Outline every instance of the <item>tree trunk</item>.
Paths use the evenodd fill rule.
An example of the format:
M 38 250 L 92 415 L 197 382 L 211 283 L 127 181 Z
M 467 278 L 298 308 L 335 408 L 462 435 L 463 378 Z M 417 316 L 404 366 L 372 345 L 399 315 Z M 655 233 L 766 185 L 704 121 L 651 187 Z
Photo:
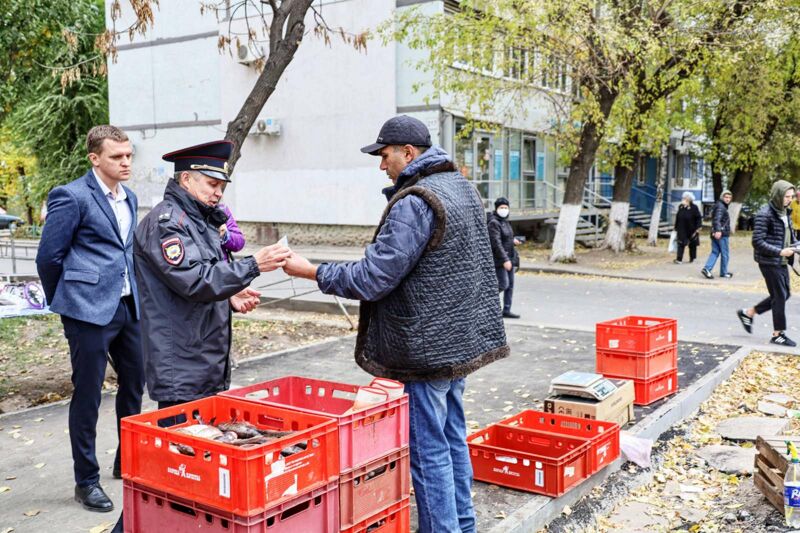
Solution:
M 303 38 L 305 31 L 304 18 L 314 0 L 283 0 L 279 7 L 273 7 L 273 18 L 270 24 L 270 37 L 269 54 L 262 72 L 235 119 L 228 124 L 225 139 L 234 142 L 234 148 L 228 163 L 229 172 L 232 172 L 241 154 L 241 148 L 251 128 L 276 86 L 283 73 L 292 60 Z
M 746 198 L 750 188 L 755 170 L 748 170 L 736 169 L 733 180 L 731 184 L 732 201 L 728 209 L 731 222 L 731 233 L 735 233 L 739 215 L 741 211 L 741 207 L 743 202 Z
M 657 246 L 659 226 L 660 222 L 660 215 L 663 203 L 663 193 L 666 180 L 668 157 L 668 148 L 665 143 L 661 149 L 656 187 L 656 198 L 652 212 L 648 235 L 648 245 L 653 246 Z
M 718 165 L 712 165 L 712 174 L 711 176 L 713 188 L 714 200 L 715 201 L 720 198 L 723 190 L 722 173 L 718 169 Z
M 628 222 L 628 218 L 630 207 L 630 196 L 635 170 L 634 170 L 636 158 L 632 158 L 630 165 L 617 165 L 614 170 L 615 179 L 614 182 L 614 189 L 608 227 L 606 232 L 606 236 L 603 244 L 603 248 L 608 248 L 615 252 L 620 252 L 625 250 L 625 240 L 627 232 Z
M 565 187 L 565 193 L 559 216 L 550 259 L 553 262 L 575 262 L 575 237 L 577 229 L 577 225 L 583 201 L 584 188 L 590 171 L 594 164 L 596 153 L 603 135 L 604 126 L 618 95 L 616 91 L 609 90 L 606 85 L 599 90 L 598 101 L 600 112 L 599 118 L 589 118 L 582 125 L 578 148 L 570 163 L 570 168 Z

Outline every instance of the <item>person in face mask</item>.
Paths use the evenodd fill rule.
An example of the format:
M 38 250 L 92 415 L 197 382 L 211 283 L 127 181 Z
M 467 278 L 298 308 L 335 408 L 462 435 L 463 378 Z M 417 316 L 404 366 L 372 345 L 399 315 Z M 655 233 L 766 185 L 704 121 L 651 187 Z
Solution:
M 771 310 L 773 319 L 773 333 L 770 342 L 782 346 L 793 347 L 797 344 L 785 335 L 786 326 L 785 304 L 790 296 L 790 281 L 787 265 L 793 264 L 795 251 L 792 247 L 791 212 L 789 206 L 795 196 L 795 190 L 792 184 L 786 181 L 779 180 L 772 186 L 769 204 L 765 206 L 757 213 L 752 238 L 755 260 L 758 264 L 767 286 L 769 296 L 751 308 L 738 310 L 737 314 L 746 332 L 752 333 L 753 318 L 757 314 L 762 314 Z
M 505 197 L 499 197 L 495 202 L 495 211 L 488 215 L 488 229 L 495 265 L 499 288 L 503 295 L 503 318 L 518 319 L 519 315 L 511 312 L 514 283 L 514 267 L 519 265 L 519 258 L 514 246 L 520 243 L 514 237 L 513 230 L 508 218 L 510 213 L 509 202 Z

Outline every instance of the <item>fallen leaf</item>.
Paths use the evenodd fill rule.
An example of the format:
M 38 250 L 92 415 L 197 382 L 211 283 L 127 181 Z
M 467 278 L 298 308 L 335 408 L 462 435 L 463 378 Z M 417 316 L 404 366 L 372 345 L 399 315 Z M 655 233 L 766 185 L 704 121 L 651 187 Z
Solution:
M 4 479 L 7 480 L 13 480 L 17 479 L 17 476 L 8 476 Z
M 34 418 L 34 422 L 40 422 L 44 421 L 44 418 L 40 417 L 35 419 Z
M 562 512 L 565 516 L 569 516 L 572 514 L 572 510 L 570 506 L 568 505 L 567 505 L 563 508 Z
M 41 463 L 37 463 L 35 466 L 34 464 L 34 468 L 40 469 L 44 467 L 46 463 L 42 462 Z
M 506 517 L 506 513 L 502 511 L 500 511 L 493 517 L 496 519 L 505 519 Z
M 89 530 L 89 533 L 104 533 L 108 531 L 114 526 L 114 522 L 106 522 L 108 523 L 103 523 L 94 527 Z
M 11 487 L 7 486 L 0 486 L 0 493 L 2 493 L 7 492 L 11 490 Z
M 40 512 L 40 510 L 36 509 L 32 510 L 30 510 L 23 513 L 25 516 L 32 517 L 38 515 Z

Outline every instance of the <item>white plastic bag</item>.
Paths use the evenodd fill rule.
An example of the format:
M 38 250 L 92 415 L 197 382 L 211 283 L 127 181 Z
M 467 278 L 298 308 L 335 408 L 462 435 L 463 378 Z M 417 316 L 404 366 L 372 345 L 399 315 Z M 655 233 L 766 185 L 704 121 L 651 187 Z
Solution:
M 636 437 L 625 431 L 620 432 L 620 445 L 622 453 L 632 462 L 643 468 L 649 467 L 651 463 L 650 456 L 653 443 L 651 439 Z
M 670 234 L 670 238 L 668 246 L 668 252 L 673 253 L 677 251 L 677 232 L 673 230 Z

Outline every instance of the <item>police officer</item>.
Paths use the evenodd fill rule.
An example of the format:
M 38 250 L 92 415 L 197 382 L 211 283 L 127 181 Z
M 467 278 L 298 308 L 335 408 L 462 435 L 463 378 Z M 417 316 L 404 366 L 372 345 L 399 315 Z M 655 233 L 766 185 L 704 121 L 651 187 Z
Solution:
M 259 303 L 258 292 L 247 287 L 262 272 L 268 272 L 283 266 L 291 250 L 278 244 L 262 248 L 253 255 L 234 262 L 225 261 L 221 247 L 218 229 L 228 218 L 217 206 L 229 179 L 227 164 L 233 146 L 229 141 L 215 141 L 168 153 L 162 158 L 175 164 L 174 178 L 167 183 L 163 200 L 142 219 L 135 234 L 134 251 L 142 312 L 142 339 L 147 387 L 150 396 L 162 408 L 213 395 L 228 388 L 230 380 L 231 311 L 248 312 Z

